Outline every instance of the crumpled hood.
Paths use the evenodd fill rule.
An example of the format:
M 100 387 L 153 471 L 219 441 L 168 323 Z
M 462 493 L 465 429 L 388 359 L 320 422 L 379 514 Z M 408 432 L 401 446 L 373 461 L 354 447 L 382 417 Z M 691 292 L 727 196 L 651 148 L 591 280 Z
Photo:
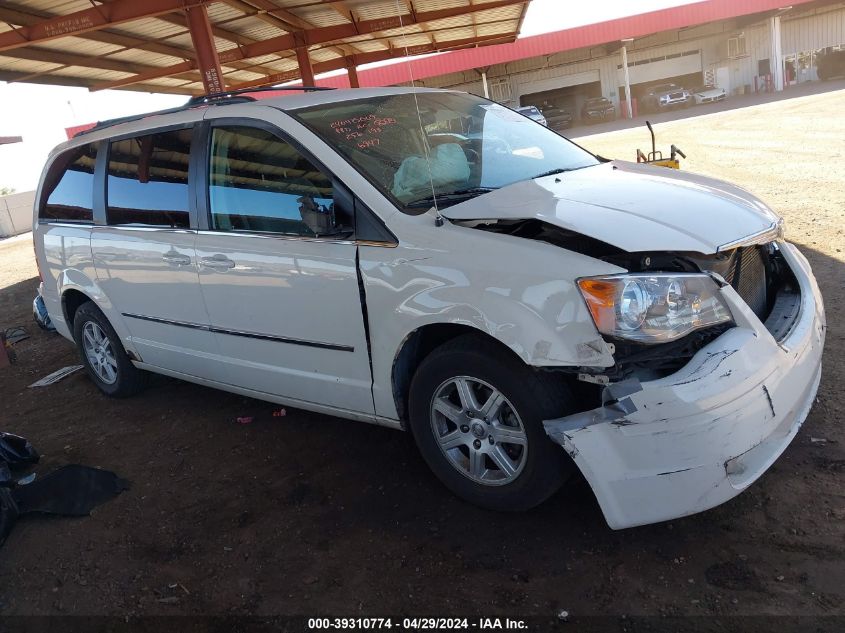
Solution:
M 453 220 L 537 219 L 604 242 L 629 252 L 646 251 L 690 251 L 711 255 L 721 246 L 764 231 L 778 221 L 778 217 L 761 201 L 745 190 L 719 180 L 679 172 L 671 169 L 621 161 L 611 162 L 562 174 L 513 184 L 442 210 L 441 215 Z

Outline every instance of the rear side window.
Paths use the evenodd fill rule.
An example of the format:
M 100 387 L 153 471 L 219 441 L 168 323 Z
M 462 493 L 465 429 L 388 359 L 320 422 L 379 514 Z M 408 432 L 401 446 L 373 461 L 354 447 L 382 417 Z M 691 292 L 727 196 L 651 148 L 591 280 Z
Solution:
M 107 179 L 107 220 L 109 225 L 137 225 L 189 228 L 189 196 L 188 181 L 191 129 L 181 129 L 114 141 L 110 143 Z
M 342 218 L 335 210 L 332 180 L 298 151 L 295 147 L 263 129 L 234 126 L 214 128 L 212 133 L 211 158 L 209 173 L 209 199 L 212 229 L 220 231 L 244 231 L 267 232 L 310 237 L 337 237 L 351 233 L 351 220 Z
M 50 169 L 44 183 L 43 203 L 40 209 L 39 218 L 47 220 L 93 223 L 93 187 L 97 150 L 97 144 L 88 144 L 70 150 L 55 160 Z

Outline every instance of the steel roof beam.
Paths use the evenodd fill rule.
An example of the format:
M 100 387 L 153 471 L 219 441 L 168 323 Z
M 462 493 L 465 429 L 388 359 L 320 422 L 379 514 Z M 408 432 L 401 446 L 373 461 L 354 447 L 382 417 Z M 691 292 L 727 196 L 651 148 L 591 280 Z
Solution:
M 4 57 L 69 66 L 74 66 L 99 69 L 127 73 L 142 73 L 154 69 L 155 67 L 114 59 L 110 59 L 106 56 L 100 56 L 82 55 L 63 52 L 58 57 L 55 50 L 32 47 L 0 52 L 0 56 Z
M 339 58 L 313 64 L 313 70 L 316 75 L 337 70 L 353 68 L 361 65 L 401 58 L 410 55 L 418 55 L 455 50 L 489 44 L 510 42 L 514 39 L 512 35 L 495 35 L 449 42 L 441 44 L 426 44 L 405 48 L 396 48 L 353 55 L 345 58 Z M 230 90 L 252 88 L 295 81 L 301 78 L 298 69 L 266 76 L 259 79 L 230 86 Z
M 394 35 L 388 36 L 381 34 L 354 42 L 349 43 L 354 46 L 363 43 L 371 44 L 374 43 L 387 42 L 387 47 L 390 48 L 400 49 L 405 47 L 399 46 L 392 46 L 389 40 L 401 40 L 402 38 Z M 427 29 L 426 34 L 434 38 L 434 42 L 428 42 L 437 44 L 436 37 L 441 33 L 454 30 L 454 25 L 442 28 Z M 485 21 L 482 24 L 489 27 L 512 22 L 512 18 L 502 20 Z M 514 35 L 509 32 L 485 37 L 508 38 L 513 39 Z M 365 53 L 359 50 L 343 53 L 342 57 L 351 57 L 355 55 Z M 243 69 L 248 71 L 259 72 L 259 65 L 250 65 Z M 440 40 L 440 46 L 452 46 L 452 42 L 457 40 Z M 315 50 L 322 50 L 335 47 L 331 45 L 326 45 L 311 49 L 312 53 Z M 283 59 L 294 57 L 292 52 L 290 55 L 282 56 Z M 239 62 L 244 64 L 248 62 Z M 271 73 L 275 75 L 275 71 Z M 481 40 L 485 42 L 488 40 Z
M 151 69 L 151 70 L 136 74 L 129 77 L 107 82 L 101 82 L 90 86 L 91 92 L 124 87 L 134 84 L 160 78 L 162 77 L 161 69 Z M 198 67 L 196 62 L 192 60 L 188 60 L 174 66 L 168 67 L 174 71 L 167 76 L 176 75 L 186 72 L 196 70 Z
M 226 4 L 243 12 L 245 17 L 253 17 L 261 20 L 281 30 L 289 32 L 296 32 L 316 28 L 313 24 L 288 11 L 279 8 L 268 0 L 223 0 Z M 339 45 L 332 47 L 339 55 L 344 56 L 355 52 L 351 46 Z
M 114 32 L 108 29 L 75 35 L 80 38 L 126 48 L 135 48 L 182 59 L 188 59 L 193 58 L 193 51 L 155 42 L 149 42 L 137 37 Z M 27 8 L 27 12 L 10 6 L 0 6 L 0 20 L 19 26 L 30 26 L 44 19 L 55 17 L 45 12 Z M 62 54 L 57 51 L 57 55 Z
M 487 3 L 404 15 L 372 20 L 363 20 L 353 23 L 328 27 L 320 27 L 288 34 L 224 51 L 219 53 L 220 64 L 227 65 L 236 61 L 272 54 L 287 50 L 294 50 L 302 46 L 322 44 L 357 36 L 376 33 L 416 24 L 422 24 L 448 18 L 505 7 L 524 4 L 529 0 L 497 0 Z M 145 75 L 145 79 L 168 76 L 183 71 L 183 64 L 178 64 L 160 69 L 158 75 Z M 100 84 L 95 88 L 100 90 L 102 86 L 117 87 L 134 83 L 133 77 L 129 77 L 120 83 Z
M 206 4 L 210 0 L 145 0 L 141 2 L 134 0 L 115 0 L 65 15 L 51 17 L 17 29 L 0 33 L 0 51 L 13 49 L 59 38 L 84 33 L 143 18 L 152 17 Z
M 266 19 L 288 31 L 303 30 L 314 28 L 313 25 L 302 18 L 278 6 L 269 0 L 223 0 L 228 4 L 248 14 L 252 11 L 254 16 L 262 19 Z
M 187 20 L 192 41 L 197 54 L 197 60 L 204 88 L 207 94 L 214 94 L 223 92 L 225 88 L 222 69 L 216 48 L 207 11 L 205 6 L 199 5 L 187 9 Z
M 69 76 L 61 75 L 40 75 L 42 76 L 33 77 L 26 79 L 27 83 L 68 86 L 90 88 L 92 84 L 92 80 Z M 131 89 L 142 92 L 176 94 L 189 94 L 193 95 L 202 94 L 202 90 L 188 89 L 182 86 L 165 86 L 142 83 L 133 84 Z M 14 82 L 18 81 L 27 76 L 27 73 L 12 71 L 0 71 L 0 81 Z
M 186 60 L 195 59 L 195 51 L 181 48 L 159 42 L 144 40 L 134 36 L 116 32 L 109 29 L 98 30 L 76 35 L 80 38 L 130 49 L 137 49 Z M 16 25 L 29 26 L 44 19 L 48 19 L 54 16 L 45 12 L 31 9 L 25 12 L 15 7 L 3 6 L 0 9 L 0 19 Z M 187 22 L 184 14 L 158 15 L 159 19 L 184 27 L 187 33 Z M 231 62 L 228 66 L 237 70 L 263 69 L 267 71 L 273 70 L 263 65 L 256 65 L 245 62 Z M 212 27 L 213 32 L 219 37 L 233 41 L 235 36 L 242 39 L 252 44 L 255 40 L 219 29 L 222 33 L 215 33 L 216 27 Z M 54 62 L 62 65 L 66 56 L 65 52 L 53 51 L 55 57 Z M 14 56 L 27 59 L 27 56 L 17 54 L 21 51 L 38 50 L 29 47 L 15 50 Z M 136 70 L 127 72 L 140 73 L 157 68 L 149 66 L 141 67 Z M 95 58 L 98 62 L 106 59 L 111 53 Z M 88 64 L 73 64 L 88 67 L 101 67 Z

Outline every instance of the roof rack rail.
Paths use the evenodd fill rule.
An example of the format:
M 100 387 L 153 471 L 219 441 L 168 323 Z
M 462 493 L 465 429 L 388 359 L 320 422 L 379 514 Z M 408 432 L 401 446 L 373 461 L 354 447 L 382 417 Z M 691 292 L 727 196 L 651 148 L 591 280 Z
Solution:
M 92 128 L 78 132 L 74 137 L 80 136 L 121 124 L 141 120 L 149 117 L 176 113 L 208 105 L 225 105 L 244 102 L 251 102 L 256 100 L 248 93 L 261 92 L 298 91 L 309 92 L 331 90 L 335 89 L 330 87 L 310 86 L 264 86 L 266 87 L 246 88 L 200 96 L 191 97 L 186 103 L 181 106 L 166 109 L 101 121 L 96 123 Z
M 186 105 L 202 105 L 214 103 L 221 100 L 231 103 L 231 99 L 258 92 L 298 91 L 311 92 L 332 90 L 336 89 L 332 87 L 314 86 L 266 86 L 260 87 L 239 89 L 201 96 L 192 97 Z

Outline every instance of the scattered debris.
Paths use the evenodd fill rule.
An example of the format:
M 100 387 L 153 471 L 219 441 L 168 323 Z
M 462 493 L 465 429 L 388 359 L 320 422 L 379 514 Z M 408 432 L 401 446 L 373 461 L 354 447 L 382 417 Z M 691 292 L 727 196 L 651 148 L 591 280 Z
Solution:
M 34 464 L 38 462 L 40 457 L 32 445 L 26 438 L 10 433 L 0 432 L 0 462 L 8 464 L 9 468 L 13 470 L 21 469 Z
M 252 423 L 254 419 L 253 416 L 245 416 L 241 417 L 237 417 L 236 420 L 238 423 L 244 425 Z
M 164 604 L 178 604 L 181 599 L 177 596 L 168 596 L 170 597 L 158 598 L 157 602 Z
M 64 367 L 56 371 L 29 385 L 29 388 L 49 386 L 55 383 L 73 373 L 83 368 L 83 365 L 73 365 Z
M 558 620 L 562 622 L 567 622 L 569 617 L 569 612 L 566 610 L 560 610 L 557 615 Z
M 33 317 L 40 328 L 49 331 L 55 331 L 55 327 L 52 323 L 51 319 L 48 313 L 42 297 L 39 293 L 33 301 Z
M 68 465 L 61 467 L 36 481 L 36 473 L 31 473 L 15 481 L 11 475 L 11 471 L 27 468 L 38 462 L 39 456 L 29 441 L 22 437 L 6 433 L 0 433 L 0 546 L 4 542 L 19 516 L 30 513 L 37 513 L 70 516 L 86 516 L 95 507 L 113 498 L 129 487 L 127 482 L 111 472 L 80 465 Z
M 14 499 L 11 489 L 4 486 L 0 486 L 0 546 L 4 543 L 19 515 L 18 507 Z
M 810 437 L 810 439 L 811 443 L 816 444 L 824 444 L 828 443 L 829 440 L 826 438 L 814 437 Z
M 129 483 L 112 472 L 86 466 L 73 464 L 61 467 L 35 482 L 15 490 L 15 495 L 21 514 L 32 512 L 70 516 L 87 516 L 97 506 L 113 498 L 129 488 Z
M 16 357 L 10 345 L 7 344 L 4 333 L 0 332 L 0 367 L 5 367 L 9 366 L 15 362 Z
M 286 415 L 286 409 L 282 408 L 273 411 L 273 417 L 285 417 Z
M 13 345 L 30 337 L 25 328 L 19 326 L 15 327 L 12 327 L 5 330 L 4 334 L 7 344 Z

